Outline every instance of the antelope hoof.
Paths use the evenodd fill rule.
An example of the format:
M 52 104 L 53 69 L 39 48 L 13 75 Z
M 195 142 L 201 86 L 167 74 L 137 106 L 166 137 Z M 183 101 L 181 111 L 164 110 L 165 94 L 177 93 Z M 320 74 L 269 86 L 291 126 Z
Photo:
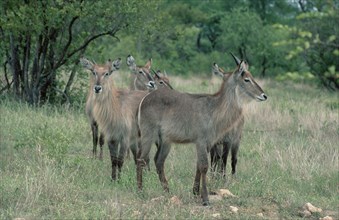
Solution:
M 210 206 L 210 202 L 207 200 L 208 201 L 203 201 L 202 205 L 205 206 Z

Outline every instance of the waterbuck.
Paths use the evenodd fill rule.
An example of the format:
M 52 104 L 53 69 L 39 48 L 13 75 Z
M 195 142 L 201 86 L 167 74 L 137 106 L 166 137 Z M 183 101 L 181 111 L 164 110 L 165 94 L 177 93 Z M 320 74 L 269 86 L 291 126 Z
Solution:
M 88 116 L 90 122 L 92 134 L 93 149 L 92 152 L 94 158 L 96 158 L 97 154 L 97 149 L 98 139 L 99 141 L 100 148 L 99 159 L 102 160 L 103 158 L 103 147 L 105 138 L 103 132 L 100 132 L 100 138 L 98 135 L 99 131 L 99 127 L 97 121 L 94 119 L 93 114 L 93 94 L 94 92 L 93 87 L 95 82 L 91 76 L 90 78 L 90 85 L 86 103 L 85 108 L 86 115 Z M 86 59 L 81 57 L 80 62 L 85 68 L 90 69 L 93 75 L 96 74 L 92 71 L 94 71 L 94 64 Z M 112 72 L 119 69 L 121 64 L 121 59 L 119 59 L 115 61 L 114 66 L 110 68 Z
M 146 63 L 144 66 L 137 66 L 134 58 L 132 55 L 128 55 L 126 59 L 126 62 L 129 68 L 133 74 L 131 78 L 131 83 L 130 88 L 136 90 L 145 90 L 150 89 L 146 86 L 148 82 L 148 81 L 152 80 L 156 83 L 156 87 L 166 86 L 172 89 L 173 89 L 168 78 L 166 73 L 162 74 L 159 70 L 155 72 L 151 69 L 152 63 L 152 59 L 150 58 Z M 151 72 L 153 72 L 153 77 L 151 73 Z
M 131 82 L 130 87 L 131 90 L 146 90 L 148 89 L 145 84 L 146 80 L 150 81 L 151 80 L 152 80 L 150 72 L 151 70 L 152 63 L 152 59 L 150 58 L 146 63 L 144 66 L 137 66 L 135 60 L 133 56 L 129 55 L 128 55 L 126 59 L 127 66 L 128 66 L 132 73 L 131 79 L 130 82 Z
M 200 191 L 200 180 L 202 184 L 201 196 L 204 205 L 209 205 L 208 193 L 206 182 L 206 176 L 208 169 L 208 153 L 212 146 L 224 138 L 226 133 L 240 122 L 242 117 L 242 110 L 243 106 L 252 100 L 264 101 L 268 98 L 260 87 L 254 80 L 245 62 L 241 61 L 234 72 L 230 75 L 225 75 L 219 91 L 214 94 L 195 94 L 183 93 L 164 87 L 150 93 L 144 98 L 139 109 L 138 115 L 139 115 L 138 125 L 140 141 L 137 164 L 137 184 L 140 191 L 142 188 L 142 173 L 152 145 L 157 140 L 159 140 L 160 148 L 160 152 L 157 157 L 156 166 L 157 172 L 161 183 L 165 191 L 169 191 L 168 184 L 164 171 L 164 163 L 170 150 L 171 143 L 195 143 L 197 155 L 197 165 L 195 178 L 193 188 L 193 193 L 197 195 Z
M 163 74 L 161 71 L 155 71 L 151 69 L 152 64 L 152 60 L 151 58 L 146 62 L 145 66 L 137 65 L 135 60 L 133 56 L 132 55 L 128 55 L 126 59 L 126 63 L 129 68 L 132 72 L 133 74 L 131 78 L 131 83 L 130 88 L 134 90 L 147 90 L 151 91 L 155 89 L 160 88 L 165 86 L 171 88 L 169 89 L 173 89 L 168 78 L 166 73 Z M 130 148 L 133 154 L 135 160 L 136 162 L 136 153 L 137 149 L 132 147 Z M 155 84 L 151 89 L 148 85 L 147 87 L 149 81 L 154 82 L 155 82 Z M 159 146 L 157 142 L 156 141 L 157 149 L 157 153 L 159 150 Z M 148 159 L 147 164 L 149 169 L 150 169 L 149 165 L 149 161 Z M 151 73 L 151 72 L 153 72 L 153 77 Z
M 232 160 L 231 167 L 232 165 L 232 175 L 234 175 L 236 171 L 237 157 L 239 147 L 244 123 L 244 117 L 245 116 L 241 115 L 238 123 L 231 128 L 226 134 L 224 138 L 218 143 L 213 146 L 210 151 L 211 165 L 211 170 L 216 172 L 217 165 L 220 164 L 219 170 L 222 176 L 226 176 L 226 170 L 227 158 L 230 150 L 231 150 Z M 213 64 L 212 71 L 214 75 L 223 76 L 232 73 L 227 73 L 221 68 L 217 64 Z M 238 58 L 234 57 L 236 64 L 239 66 L 241 61 Z
M 113 71 L 117 69 L 121 62 L 120 58 L 112 62 L 110 60 L 104 65 L 93 64 L 90 60 L 85 59 L 81 59 L 82 65 L 93 73 L 91 79 L 91 85 L 92 91 L 89 95 L 89 102 L 91 105 L 91 114 L 93 118 L 101 127 L 107 141 L 110 153 L 112 166 L 112 178 L 114 181 L 117 177 L 117 169 L 119 178 L 124 159 L 125 153 L 129 146 L 137 144 L 136 114 L 140 101 L 149 92 L 145 91 L 133 91 L 126 89 L 118 89 L 115 87 L 111 76 Z

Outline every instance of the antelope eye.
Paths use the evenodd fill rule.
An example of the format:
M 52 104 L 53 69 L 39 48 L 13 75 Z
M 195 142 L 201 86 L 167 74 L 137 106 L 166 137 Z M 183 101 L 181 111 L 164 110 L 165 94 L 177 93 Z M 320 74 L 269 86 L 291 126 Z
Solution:
M 105 76 L 109 76 L 109 73 L 107 72 L 106 71 Z
M 250 82 L 250 79 L 249 78 L 245 78 L 244 81 L 246 82 Z
M 159 81 L 160 84 L 164 84 L 164 81 Z
M 97 75 L 95 71 L 92 71 L 92 73 L 95 77 Z

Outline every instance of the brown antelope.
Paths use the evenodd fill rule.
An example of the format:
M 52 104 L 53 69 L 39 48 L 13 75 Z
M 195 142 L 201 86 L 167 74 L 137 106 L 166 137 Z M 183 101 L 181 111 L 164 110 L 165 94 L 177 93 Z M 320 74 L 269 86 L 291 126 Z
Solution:
M 220 90 L 214 94 L 194 94 L 182 93 L 164 87 L 150 93 L 145 97 L 139 108 L 138 116 L 139 118 L 138 123 L 140 142 L 137 165 L 137 184 L 140 191 L 142 188 L 142 172 L 145 165 L 145 161 L 148 157 L 152 143 L 159 139 L 160 148 L 160 152 L 157 158 L 156 165 L 157 172 L 161 183 L 165 191 L 169 191 L 168 184 L 164 171 L 164 162 L 170 150 L 170 143 L 195 143 L 197 154 L 197 165 L 195 178 L 193 188 L 193 193 L 198 194 L 200 190 L 200 180 L 202 183 L 202 189 L 201 194 L 203 205 L 209 205 L 208 193 L 206 182 L 206 176 L 208 169 L 208 153 L 213 145 L 224 138 L 226 133 L 240 122 L 242 115 L 242 110 L 243 106 L 252 100 L 264 101 L 268 98 L 260 87 L 254 80 L 245 62 L 241 61 L 234 72 L 230 75 L 225 75 Z
M 152 87 L 146 86 L 151 84 L 153 79 L 149 73 L 149 70 L 151 66 L 151 59 L 142 67 L 137 67 L 135 64 L 134 59 L 130 54 L 127 58 L 127 63 L 131 69 L 133 68 L 135 77 L 136 80 L 132 80 L 136 86 L 131 88 L 137 90 L 143 90 L 154 89 L 157 85 L 150 85 Z M 97 145 L 99 140 L 100 151 L 99 155 L 99 159 L 102 160 L 103 158 L 103 147 L 105 140 L 104 135 L 101 131 L 98 137 L 99 129 L 98 123 L 94 120 L 92 112 L 91 93 L 93 92 L 91 84 L 86 103 L 86 113 L 89 119 L 91 125 L 93 145 L 93 150 L 92 150 L 94 159 L 97 155 Z M 156 84 L 160 86 L 163 84 L 163 81 L 167 82 L 166 86 L 170 86 L 167 77 L 156 77 Z M 120 66 L 120 61 L 119 64 Z
M 81 62 L 84 67 L 92 72 L 91 83 L 91 87 L 92 89 L 89 95 L 91 106 L 91 113 L 96 122 L 100 125 L 107 141 L 110 153 L 112 166 L 112 178 L 114 181 L 117 177 L 117 169 L 119 178 L 126 150 L 130 145 L 137 144 L 137 133 L 135 117 L 140 101 L 149 92 L 145 91 L 134 91 L 119 89 L 115 87 L 111 76 L 113 71 L 119 68 L 121 62 L 120 58 L 112 62 L 110 60 L 104 65 L 93 64 L 91 61 L 83 58 Z
M 226 169 L 227 159 L 230 149 L 232 156 L 232 174 L 234 175 L 236 171 L 237 157 L 240 142 L 242 134 L 242 131 L 244 123 L 244 116 L 242 115 L 239 120 L 239 122 L 230 129 L 226 134 L 222 141 L 216 144 L 212 147 L 210 152 L 211 164 L 211 170 L 216 171 L 217 166 L 221 160 L 220 172 L 222 176 L 226 176 Z M 220 76 L 226 75 L 232 73 L 227 73 L 215 63 L 212 68 L 213 75 Z M 236 63 L 239 65 L 241 61 L 238 58 L 234 57 Z
M 137 65 L 133 56 L 132 55 L 128 55 L 126 59 L 126 61 L 127 65 L 132 72 L 133 74 L 131 78 L 131 82 L 130 89 L 135 90 L 151 90 L 149 91 L 165 86 L 170 88 L 173 89 L 168 78 L 166 73 L 162 73 L 161 71 L 154 71 L 151 69 L 152 63 L 152 59 L 150 58 L 146 63 L 144 66 Z M 135 160 L 136 162 L 136 147 L 135 149 L 134 146 L 130 148 L 133 154 Z M 155 84 L 151 89 L 148 85 L 147 87 L 149 81 L 154 82 L 155 82 Z M 152 77 L 151 72 L 152 71 L 154 75 Z M 158 145 L 156 142 L 157 148 L 158 149 L 159 149 Z M 149 163 L 147 160 L 148 167 L 149 169 Z
M 93 157 L 96 158 L 97 154 L 97 149 L 98 139 L 99 141 L 100 148 L 99 159 L 102 160 L 103 158 L 103 147 L 105 139 L 103 132 L 100 132 L 100 138 L 98 135 L 99 131 L 99 127 L 97 121 L 94 119 L 92 110 L 93 106 L 93 100 L 92 95 L 93 91 L 94 81 L 92 77 L 90 77 L 90 85 L 86 103 L 85 110 L 90 122 L 91 126 L 92 136 L 93 147 L 92 154 L 93 152 Z M 111 71 L 114 71 L 119 69 L 121 64 L 121 60 L 117 60 L 114 67 Z M 81 58 L 80 61 L 83 66 L 87 68 L 86 66 L 87 66 L 89 62 L 87 59 Z
M 131 82 L 130 87 L 131 90 L 147 90 L 146 83 L 145 85 L 145 80 L 149 80 L 148 81 L 152 80 L 150 72 L 151 70 L 152 63 L 152 59 L 150 58 L 144 66 L 137 66 L 135 60 L 133 56 L 129 55 L 128 55 L 126 59 L 126 62 L 129 68 L 133 74 L 131 78 Z
M 129 68 L 132 72 L 133 74 L 131 78 L 131 83 L 130 88 L 134 90 L 146 90 L 150 89 L 146 86 L 148 82 L 149 81 L 153 81 L 155 82 L 157 87 L 166 86 L 171 88 L 172 90 L 172 87 L 166 73 L 162 74 L 159 70 L 156 72 L 151 69 L 152 63 L 152 59 L 150 58 L 144 66 L 137 66 L 134 58 L 132 55 L 128 55 L 126 59 L 126 62 Z M 154 75 L 152 77 L 151 72 L 152 71 Z

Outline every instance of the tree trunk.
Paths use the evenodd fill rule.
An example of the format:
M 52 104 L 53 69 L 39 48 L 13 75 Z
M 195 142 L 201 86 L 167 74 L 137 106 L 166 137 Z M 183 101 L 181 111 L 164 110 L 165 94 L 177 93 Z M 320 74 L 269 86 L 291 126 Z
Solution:
M 21 98 L 20 83 L 20 74 L 21 68 L 19 60 L 18 46 L 16 44 L 13 34 L 11 34 L 10 37 L 11 58 L 10 62 L 13 75 L 13 82 L 14 92 L 17 97 Z

